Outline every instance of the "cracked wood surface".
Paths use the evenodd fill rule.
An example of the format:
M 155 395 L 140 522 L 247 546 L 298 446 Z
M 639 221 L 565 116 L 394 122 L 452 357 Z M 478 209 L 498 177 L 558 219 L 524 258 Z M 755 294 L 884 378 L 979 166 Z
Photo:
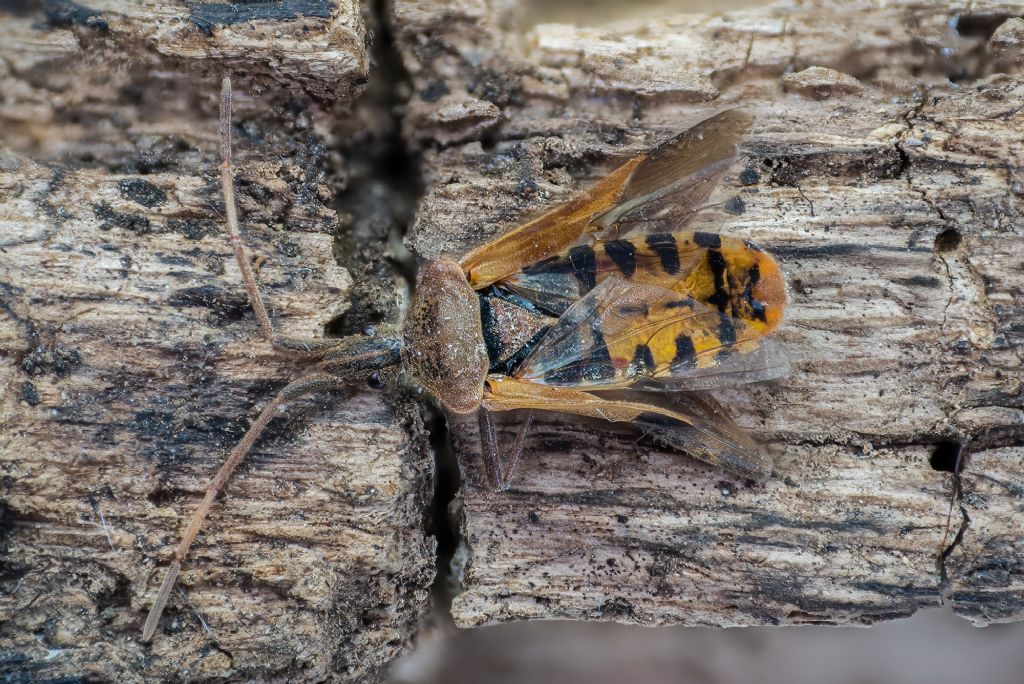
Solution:
M 368 78 L 367 34 L 357 0 L 282 0 L 274 2 L 230 4 L 143 0 L 104 0 L 82 4 L 69 0 L 48 0 L 40 13 L 35 5 L 27 3 L 22 16 L 17 15 L 17 3 L 5 16 L 1 31 L 5 36 L 0 75 L 16 75 L 25 80 L 47 77 L 45 71 L 61 70 L 53 60 L 73 56 L 108 72 L 120 67 L 145 65 L 154 70 L 173 68 L 219 74 L 228 70 L 245 73 L 250 82 L 261 87 L 298 87 L 320 98 L 349 100 Z M 18 97 L 18 108 L 33 104 Z M 24 85 L 15 92 L 23 95 Z
M 401 110 L 405 139 L 420 152 L 426 193 L 408 243 L 423 257 L 460 252 L 579 190 L 619 160 L 730 103 L 746 103 L 761 117 L 721 194 L 734 213 L 703 216 L 703 225 L 754 238 L 777 254 L 791 277 L 794 303 L 783 334 L 797 367 L 786 382 L 721 393 L 741 423 L 772 441 L 779 474 L 756 489 L 606 425 L 546 416 L 539 421 L 512 492 L 497 497 L 483 490 L 473 428 L 453 427 L 467 481 L 455 511 L 464 539 L 455 566 L 463 585 L 452 612 L 462 626 L 529 617 L 721 624 L 868 622 L 910 613 L 948 593 L 957 611 L 981 623 L 1020 618 L 1024 587 L 1021 525 L 1022 343 L 1021 19 L 1013 3 L 959 3 L 823 3 L 593 28 L 546 25 L 520 33 L 506 3 L 394 0 L 391 25 L 411 79 L 410 100 Z M 295 370 L 260 342 L 221 229 L 215 170 L 215 75 L 226 67 L 245 75 L 236 86 L 242 224 L 276 319 L 286 334 L 315 335 L 339 315 L 391 312 L 399 298 L 366 262 L 356 284 L 332 258 L 334 230 L 363 256 L 382 254 L 389 218 L 378 216 L 378 193 L 343 187 L 375 169 L 339 143 L 349 137 L 372 150 L 384 110 L 368 104 L 336 125 L 337 110 L 305 96 L 351 102 L 367 69 L 365 30 L 352 3 L 289 2 L 236 5 L 163 4 L 151 16 L 120 3 L 48 3 L 46 15 L 2 16 L 0 206 L 4 245 L 0 295 L 3 545 L 0 585 L 0 668 L 32 677 L 373 680 L 422 623 L 435 554 L 422 525 L 432 481 L 420 406 L 403 395 L 358 390 L 297 403 L 231 484 L 190 562 L 154 645 L 140 646 L 138 632 L 182 519 L 216 464 L 261 403 Z M 965 444 L 967 469 L 959 478 L 929 468 L 938 444 Z M 943 538 L 950 499 L 956 495 L 952 534 Z
M 511 492 L 495 495 L 486 490 L 473 425 L 456 426 L 456 444 L 466 477 L 456 515 L 464 537 L 453 567 L 462 584 L 451 610 L 463 627 L 526 618 L 610 619 L 648 624 L 740 624 L 867 623 L 910 614 L 949 595 L 957 612 L 979 623 L 1021 619 L 1024 609 L 1024 526 L 1021 522 L 1024 449 L 1024 271 L 1024 137 L 1020 7 L 1011 3 L 827 2 L 585 28 L 545 24 L 517 34 L 497 3 L 398 1 L 392 9 L 397 37 L 414 84 L 405 127 L 408 140 L 422 144 L 426 193 L 408 243 L 425 256 L 457 254 L 569 197 L 614 165 L 725 105 L 743 104 L 759 116 L 738 163 L 716 196 L 732 209 L 702 216 L 701 226 L 756 240 L 777 256 L 791 280 L 791 306 L 780 334 L 791 354 L 795 371 L 785 381 L 716 393 L 741 424 L 771 443 L 777 474 L 764 486 L 756 488 L 606 424 L 546 415 L 536 422 Z M 957 446 L 964 445 L 965 470 L 958 480 L 950 471 Z M 507 417 L 502 441 L 512 443 L 518 419 Z
M 336 193 L 353 174 L 344 154 L 325 148 L 337 134 L 326 109 L 273 84 L 298 78 L 310 92 L 353 96 L 341 84 L 353 59 L 366 61 L 361 40 L 354 56 L 342 41 L 309 28 L 299 35 L 289 21 L 261 21 L 208 35 L 141 13 L 129 21 L 104 8 L 101 28 L 0 14 L 0 88 L 7 98 L 0 107 L 0 537 L 0 673 L 16 682 L 77 678 L 100 681 L 185 680 L 374 680 L 409 641 L 423 619 L 434 572 L 434 542 L 424 531 L 424 512 L 432 495 L 432 467 L 421 407 L 404 396 L 359 388 L 294 402 L 232 479 L 192 551 L 152 645 L 139 643 L 141 626 L 184 523 L 220 462 L 263 404 L 299 369 L 273 353 L 258 333 L 225 232 L 217 169 L 217 72 L 226 65 L 241 71 L 235 90 L 237 185 L 243 231 L 275 322 L 287 336 L 315 337 L 348 308 L 354 280 L 333 258 L 335 235 L 348 219 L 335 210 Z M 211 78 L 188 73 L 179 53 L 162 59 L 173 34 L 218 56 L 196 55 Z M 229 59 L 217 51 L 240 34 L 257 41 Z M 129 51 L 116 60 L 84 39 Z M 296 52 L 295 61 L 279 60 L 279 51 Z M 351 6 L 346 21 L 359 22 Z

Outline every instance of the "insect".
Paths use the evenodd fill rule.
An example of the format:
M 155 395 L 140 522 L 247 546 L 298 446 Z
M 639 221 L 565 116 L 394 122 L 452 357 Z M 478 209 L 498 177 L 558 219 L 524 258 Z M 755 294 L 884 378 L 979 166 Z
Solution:
M 533 410 L 553 411 L 637 424 L 661 441 L 726 470 L 760 481 L 771 473 L 770 460 L 702 390 L 776 378 L 789 370 L 781 347 L 768 336 L 781 322 L 786 304 L 786 283 L 775 259 L 754 244 L 718 234 L 684 230 L 686 222 L 700 210 L 736 156 L 738 140 L 750 129 L 753 118 L 742 109 L 726 110 L 704 120 L 646 154 L 631 159 L 576 198 L 466 254 L 460 260 L 438 259 L 422 264 L 404 324 L 379 327 L 375 334 L 309 341 L 278 337 L 267 313 L 240 236 L 234 196 L 231 145 L 231 82 L 223 79 L 220 120 L 222 186 L 228 230 L 247 293 L 264 335 L 277 351 L 304 356 L 311 370 L 285 386 L 261 411 L 213 479 L 182 536 L 143 629 L 143 641 L 151 640 L 185 557 L 218 493 L 283 403 L 309 392 L 365 381 L 395 381 L 401 376 L 429 392 L 447 412 L 478 415 L 485 470 L 492 488 L 506 489 L 520 456 Z M 530 409 L 502 471 L 492 411 Z

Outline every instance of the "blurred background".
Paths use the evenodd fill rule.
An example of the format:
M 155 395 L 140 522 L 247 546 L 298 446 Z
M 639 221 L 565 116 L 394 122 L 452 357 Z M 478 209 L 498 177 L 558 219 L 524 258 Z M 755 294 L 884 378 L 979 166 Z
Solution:
M 960 681 L 969 684 L 1018 684 L 1024 680 L 1024 623 L 976 628 L 947 609 L 923 610 L 911 618 L 864 627 L 758 627 L 726 629 L 697 627 L 641 627 L 608 623 L 524 622 L 468 630 L 440 629 L 425 637 L 416 650 L 394 665 L 391 684 L 531 683 L 646 684 L 729 684 L 751 682 L 762 684 L 934 684 Z
M 522 0 L 520 14 L 523 29 L 544 23 L 565 23 L 580 26 L 597 26 L 621 20 L 636 20 L 682 13 L 713 13 L 772 4 L 764 0 L 622 0 Z

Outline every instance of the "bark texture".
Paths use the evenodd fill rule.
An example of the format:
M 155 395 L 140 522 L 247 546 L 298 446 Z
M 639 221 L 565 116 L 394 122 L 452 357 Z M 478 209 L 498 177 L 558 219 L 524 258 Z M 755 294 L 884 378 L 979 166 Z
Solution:
M 228 485 L 192 552 L 152 645 L 139 643 L 141 626 L 186 520 L 218 466 L 255 414 L 300 367 L 274 353 L 259 334 L 227 239 L 217 167 L 217 101 L 220 71 L 236 73 L 236 184 L 245 240 L 257 262 L 258 278 L 280 332 L 310 339 L 349 311 L 354 279 L 333 257 L 336 233 L 353 218 L 335 209 L 336 196 L 359 171 L 336 145 L 335 119 L 354 98 L 368 61 L 358 9 L 347 2 L 217 5 L 106 3 L 101 11 L 67 2 L 46 4 L 46 15 L 0 16 L 1 159 L 0 164 L 0 454 L 3 548 L 0 578 L 0 670 L 17 682 L 80 678 L 99 681 L 190 680 L 376 680 L 423 621 L 434 571 L 434 543 L 423 527 L 434 477 L 421 406 L 407 397 L 360 388 L 293 402 Z M 195 21 L 201 13 L 283 11 L 290 7 L 316 9 L 305 18 L 262 16 L 239 23 L 229 15 L 204 28 Z M 397 294 L 379 285 L 375 296 L 381 303 Z M 329 103 L 309 101 L 308 94 L 336 98 Z
M 230 484 L 195 548 L 153 645 L 138 643 L 141 624 L 187 513 L 258 407 L 298 369 L 261 341 L 224 234 L 216 167 L 216 97 L 220 72 L 236 73 L 237 184 L 245 238 L 259 264 L 259 278 L 281 332 L 304 337 L 397 315 L 401 298 L 382 256 L 400 256 L 387 242 L 417 183 L 392 181 L 391 106 L 400 100 L 401 136 L 417 157 L 425 193 L 407 243 L 418 256 L 456 255 L 571 196 L 619 162 L 726 105 L 743 104 L 759 115 L 739 161 L 699 226 L 754 239 L 778 256 L 790 276 L 792 302 L 782 332 L 796 369 L 786 381 L 717 393 L 738 421 L 773 444 L 777 475 L 755 488 L 610 425 L 550 415 L 539 417 L 511 493 L 486 491 L 473 425 L 452 425 L 465 483 L 451 510 L 462 539 L 451 571 L 460 588 L 451 609 L 459 626 L 536 617 L 711 625 L 871 622 L 910 614 L 947 596 L 958 612 L 981 624 L 1020 619 L 1024 606 L 1024 372 L 1024 174 L 1024 22 L 1016 2 L 822 2 L 584 28 L 563 24 L 522 28 L 511 4 L 493 0 L 394 0 L 386 10 L 401 65 L 378 52 L 379 76 L 356 101 L 371 60 L 359 8 L 348 2 L 82 4 L 61 0 L 0 17 L 0 388 L 0 530 L 0 667 L 24 680 L 181 678 L 374 681 L 424 622 L 436 554 L 424 520 L 434 487 L 422 402 L 400 392 L 350 391 L 294 403 Z M 510 444 L 518 419 L 512 414 L 501 434 Z
M 1024 98 L 1018 5 L 1010 3 L 825 2 L 741 11 L 720 17 L 686 16 L 592 28 L 544 24 L 520 33 L 496 3 L 395 2 L 394 18 L 417 96 L 409 103 L 406 135 L 430 148 L 423 156 L 427 189 L 409 243 L 422 254 L 458 253 L 565 199 L 621 161 L 722 107 L 741 103 L 759 116 L 733 173 L 713 199 L 725 205 L 698 220 L 701 226 L 755 240 L 777 256 L 791 279 L 791 305 L 781 336 L 794 360 L 794 373 L 782 382 L 716 393 L 741 424 L 771 443 L 777 472 L 767 485 L 755 488 L 609 425 L 546 414 L 533 431 L 511 493 L 488 493 L 471 424 L 455 434 L 466 481 L 456 514 L 464 536 L 454 569 L 462 584 L 451 610 L 462 627 L 525 618 L 611 619 L 637 623 L 725 625 L 870 622 L 907 615 L 949 596 L 957 612 L 979 623 L 1020 619 L 1024 608 L 1024 526 L 1021 522 L 1024 427 L 1023 224 Z M 511 445 L 518 420 L 511 416 L 503 440 Z
M 350 99 L 355 89 L 366 83 L 368 73 L 367 34 L 357 0 L 290 0 L 235 4 L 219 3 L 106 0 L 88 6 L 71 0 L 46 0 L 41 15 L 34 4 L 25 3 L 25 14 L 16 20 L 17 2 L 6 16 L 13 42 L 5 43 L 5 53 L 27 58 L 31 66 L 60 54 L 77 53 L 79 59 L 93 60 L 106 73 L 119 66 L 144 64 L 154 69 L 181 68 L 207 72 L 240 71 L 262 87 L 283 86 L 303 89 L 322 98 Z M 8 59 L 5 66 L 13 73 L 27 65 Z

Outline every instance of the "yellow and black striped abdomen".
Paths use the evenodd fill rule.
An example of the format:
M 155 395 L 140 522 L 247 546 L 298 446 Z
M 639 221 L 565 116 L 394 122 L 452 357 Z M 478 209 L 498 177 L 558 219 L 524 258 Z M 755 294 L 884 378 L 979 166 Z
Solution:
M 772 331 L 782 320 L 786 303 L 786 290 L 783 276 L 775 259 L 751 242 L 712 233 L 687 231 L 675 233 L 659 233 L 577 246 L 525 268 L 522 275 L 509 279 L 519 287 L 527 285 L 531 277 L 553 274 L 572 274 L 578 282 L 581 296 L 609 277 L 618 277 L 630 282 L 656 286 L 686 295 L 748 325 L 757 332 L 764 334 Z
M 608 277 L 567 311 L 542 338 L 522 366 L 514 370 L 514 377 L 531 382 L 559 386 L 592 387 L 627 387 L 644 379 L 669 382 L 691 379 L 711 369 L 729 370 L 722 365 L 743 357 L 761 348 L 763 337 L 750 326 L 691 297 L 661 287 Z

